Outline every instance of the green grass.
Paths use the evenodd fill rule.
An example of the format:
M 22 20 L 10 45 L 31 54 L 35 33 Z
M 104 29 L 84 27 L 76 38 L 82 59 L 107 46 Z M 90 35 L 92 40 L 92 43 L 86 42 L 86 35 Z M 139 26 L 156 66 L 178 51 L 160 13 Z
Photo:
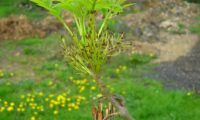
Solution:
M 15 107 L 14 111 L 8 112 L 9 111 L 0 112 L 0 120 L 30 120 L 33 115 L 37 120 L 91 120 L 91 106 L 96 105 L 97 101 L 93 99 L 99 94 L 98 90 L 91 90 L 91 87 L 95 85 L 91 78 L 85 76 L 81 76 L 75 71 L 63 60 L 61 52 L 60 43 L 58 39 L 58 35 L 54 34 L 44 39 L 36 38 L 31 38 L 19 41 L 6 41 L 0 42 L 0 62 L 1 60 L 0 69 L 0 110 L 5 101 L 15 103 Z M 200 96 L 197 95 L 191 92 L 181 91 L 165 90 L 160 82 L 146 78 L 145 74 L 151 72 L 155 65 L 150 63 L 155 57 L 155 56 L 144 54 L 135 54 L 131 55 L 119 55 L 110 60 L 108 64 L 103 67 L 103 80 L 110 86 L 108 86 L 111 91 L 122 95 L 126 98 L 126 103 L 132 115 L 138 120 L 199 120 L 200 114 Z M 86 97 L 86 100 L 81 102 L 80 109 L 69 111 L 67 105 L 71 102 L 66 102 L 66 107 L 59 107 L 49 108 L 50 102 L 44 100 L 47 98 L 55 100 L 59 95 L 63 95 L 64 93 L 67 94 L 66 98 L 71 98 L 72 102 L 76 102 L 75 96 L 79 95 Z M 34 99 L 38 106 L 42 105 L 44 108 L 44 112 L 37 112 L 40 110 L 32 109 L 28 104 L 32 102 L 27 102 L 28 94 L 35 95 Z M 20 102 L 27 103 L 26 111 L 21 113 L 16 112 Z M 74 82 L 74 81 L 87 79 L 87 82 L 81 85 Z M 53 114 L 55 110 L 58 110 L 58 115 Z M 84 85 L 85 89 L 81 93 L 80 91 Z M 20 97 L 24 95 L 24 100 Z M 43 96 L 38 95 L 42 92 Z M 53 94 L 55 95 L 52 97 L 48 97 Z M 35 114 L 36 110 L 38 115 Z
M 39 8 L 37 7 L 28 0 L 4 0 L 0 1 L 0 18 L 2 17 L 6 17 L 12 15 L 22 15 L 22 14 L 27 16 L 30 20 L 37 20 L 42 18 L 46 15 L 44 11 L 43 11 Z M 21 7 L 21 8 L 19 7 L 21 3 L 24 3 L 32 6 L 32 9 L 31 9 L 24 7 L 25 8 Z
M 200 0 L 185 0 L 192 3 L 200 3 Z
M 195 18 L 197 22 L 197 23 L 191 25 L 190 27 L 190 31 L 195 34 L 200 35 L 200 16 L 196 16 Z
M 200 23 L 196 23 L 198 24 L 195 24 L 190 27 L 190 31 L 195 34 L 200 35 Z

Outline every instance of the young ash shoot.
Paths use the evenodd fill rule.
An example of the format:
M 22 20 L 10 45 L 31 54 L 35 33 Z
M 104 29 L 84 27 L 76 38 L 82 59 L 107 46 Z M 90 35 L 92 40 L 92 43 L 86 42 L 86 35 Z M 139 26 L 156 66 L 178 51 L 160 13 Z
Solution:
M 124 8 L 131 4 L 125 4 L 125 0 L 33 0 L 31 1 L 46 9 L 62 23 L 64 27 L 68 32 L 72 40 L 72 44 L 68 44 L 63 39 L 64 54 L 67 61 L 77 70 L 82 73 L 87 74 L 93 77 L 96 81 L 98 86 L 102 93 L 114 106 L 118 111 L 119 115 L 126 120 L 134 120 L 129 113 L 124 104 L 119 103 L 119 98 L 112 94 L 107 88 L 103 80 L 101 80 L 102 65 L 106 63 L 107 59 L 114 54 L 120 43 L 123 38 L 123 35 L 114 35 L 110 33 L 107 29 L 107 25 L 110 20 L 115 16 L 122 12 Z M 67 11 L 72 15 L 76 25 L 76 30 L 71 29 L 66 23 L 63 17 L 62 18 L 62 13 Z M 97 26 L 97 23 L 100 23 L 100 26 Z M 96 19 L 100 17 L 102 19 Z

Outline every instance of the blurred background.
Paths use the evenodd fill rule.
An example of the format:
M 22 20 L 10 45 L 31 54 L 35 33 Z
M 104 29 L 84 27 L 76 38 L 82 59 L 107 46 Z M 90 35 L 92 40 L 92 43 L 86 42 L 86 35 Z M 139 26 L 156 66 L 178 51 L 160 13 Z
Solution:
M 128 48 L 122 49 L 122 53 L 109 60 L 107 65 L 104 66 L 103 78 L 108 85 L 107 87 L 113 92 L 118 93 L 124 96 L 131 114 L 138 120 L 199 120 L 200 116 L 200 40 L 200 0 L 128 0 L 129 3 L 135 3 L 132 7 L 126 8 L 122 14 L 114 18 L 108 25 L 110 32 L 117 33 L 125 33 L 124 43 L 128 43 Z M 91 119 L 91 106 L 96 106 L 99 97 L 101 96 L 92 79 L 85 76 L 81 76 L 69 66 L 63 58 L 61 44 L 61 36 L 67 36 L 66 32 L 58 21 L 46 11 L 42 8 L 38 7 L 28 0 L 1 0 L 0 3 L 0 120 L 87 120 Z M 74 21 L 69 13 L 62 14 L 67 24 L 71 27 L 75 27 Z

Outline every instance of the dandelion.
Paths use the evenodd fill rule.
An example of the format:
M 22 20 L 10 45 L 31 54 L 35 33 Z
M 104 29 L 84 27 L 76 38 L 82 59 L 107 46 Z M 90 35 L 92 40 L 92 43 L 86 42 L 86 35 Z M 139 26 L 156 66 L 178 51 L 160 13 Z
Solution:
M 26 97 L 23 95 L 21 95 L 21 99 L 24 99 Z
M 124 71 L 127 70 L 127 66 L 123 66 L 120 68 Z
M 0 72 L 0 77 L 4 77 L 4 73 L 2 72 Z
M 37 119 L 33 116 L 32 115 L 31 120 L 35 120 Z
M 5 107 L 1 107 L 0 110 L 0 112 L 3 112 L 5 109 Z
M 14 73 L 10 73 L 10 76 L 13 77 L 14 75 Z
M 49 98 L 45 98 L 46 103 L 48 100 L 49 102 Z
M 10 105 L 13 106 L 16 104 L 13 102 L 11 102 Z
M 152 53 L 149 54 L 150 57 L 154 57 L 155 55 Z
M 70 108 L 68 108 L 68 111 L 72 111 L 72 109 Z
M 44 96 L 44 93 L 43 92 L 39 92 L 38 95 L 40 96 Z
M 33 102 L 35 101 L 34 98 L 31 98 L 30 101 Z
M 25 112 L 25 108 L 21 108 L 21 112 Z
M 71 76 L 68 78 L 71 80 L 73 80 L 73 77 Z
M 15 109 L 11 106 L 9 106 L 7 109 L 8 112 L 11 112 Z
M 52 80 L 51 82 L 50 80 L 48 83 L 49 86 L 52 86 L 53 84 Z
M 84 91 L 85 90 L 85 86 L 81 86 L 79 91 L 80 93 Z
M 70 100 L 71 102 L 71 98 L 67 98 L 68 103 Z
M 93 86 L 92 85 L 91 90 L 96 90 L 96 88 L 97 87 Z
M 58 64 L 54 64 L 55 68 L 58 68 L 59 65 Z
M 52 103 L 48 106 L 51 108 L 55 107 L 54 106 Z
M 21 112 L 21 108 L 17 108 L 17 111 L 20 112 Z
M 117 73 L 121 72 L 119 71 L 121 70 L 117 68 L 115 71 Z
M 78 107 L 80 106 L 76 105 L 75 104 L 74 109 L 78 110 L 80 108 Z
M 4 105 L 7 106 L 8 104 L 8 102 L 6 101 L 4 101 Z
M 58 111 L 56 109 L 53 113 L 54 115 L 58 115 Z
M 31 94 L 29 93 L 26 95 L 29 97 L 31 97 Z
M 61 107 L 65 107 L 65 104 L 62 104 Z
M 96 80 L 94 79 L 91 81 L 94 83 L 96 83 Z
M 18 106 L 22 108 L 23 107 L 23 103 L 19 103 L 21 104 Z
M 38 113 L 39 112 L 34 112 L 34 116 L 35 114 L 37 117 Z
M 193 93 L 189 92 L 188 91 L 187 96 L 191 96 L 192 94 Z
M 101 93 L 99 94 L 97 94 L 97 98 L 99 98 L 103 96 Z
M 54 94 L 50 94 L 49 96 L 50 98 L 54 97 Z

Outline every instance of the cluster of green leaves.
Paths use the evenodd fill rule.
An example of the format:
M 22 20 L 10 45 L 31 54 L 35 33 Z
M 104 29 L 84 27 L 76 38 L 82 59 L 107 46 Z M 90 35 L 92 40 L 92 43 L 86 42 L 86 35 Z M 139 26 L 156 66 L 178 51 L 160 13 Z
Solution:
M 70 35 L 73 41 L 73 44 L 67 45 L 64 41 L 65 56 L 69 63 L 75 67 L 75 68 L 83 73 L 89 73 L 90 75 L 97 74 L 101 71 L 101 65 L 106 62 L 107 57 L 113 53 L 113 49 L 116 48 L 117 44 L 121 39 L 121 35 L 112 35 L 106 30 L 108 21 L 121 12 L 122 12 L 125 7 L 129 6 L 129 4 L 124 4 L 126 0 L 31 0 L 40 6 L 46 9 L 60 21 L 66 29 Z M 76 24 L 77 30 L 72 30 L 66 23 L 61 14 L 67 10 L 73 17 Z M 100 27 L 96 26 L 97 22 L 101 23 Z M 97 19 L 99 15 L 102 19 Z

